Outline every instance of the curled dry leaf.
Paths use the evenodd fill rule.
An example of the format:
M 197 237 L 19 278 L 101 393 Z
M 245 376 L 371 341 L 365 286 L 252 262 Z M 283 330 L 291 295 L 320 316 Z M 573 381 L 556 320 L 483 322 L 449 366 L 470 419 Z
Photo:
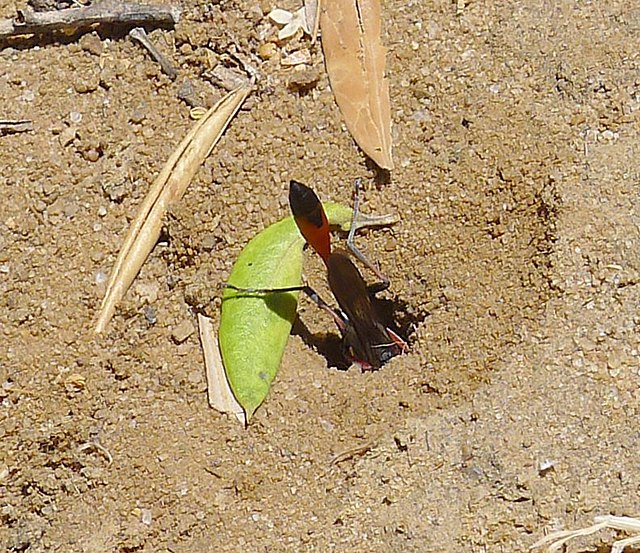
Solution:
M 163 218 L 169 206 L 180 200 L 192 178 L 202 162 L 210 153 L 231 120 L 249 93 L 252 86 L 248 85 L 239 88 L 225 96 L 196 123 L 171 156 L 156 179 L 142 205 L 130 229 L 116 261 L 101 308 L 95 331 L 99 333 L 103 332 L 114 313 L 116 304 L 122 299 L 159 237 Z
M 305 15 L 305 11 L 304 7 L 292 13 L 282 9 L 278 8 L 271 11 L 268 16 L 273 22 L 283 27 L 278 33 L 278 40 L 285 40 L 297 34 L 300 29 L 306 34 L 310 34 Z
M 362 150 L 380 167 L 389 170 L 393 168 L 390 105 L 388 81 L 384 76 L 386 51 L 381 41 L 381 20 L 379 0 L 323 0 L 321 15 L 322 46 L 332 90 L 350 132 Z
M 234 415 L 243 425 L 247 422 L 243 408 L 236 400 L 230 388 L 221 358 L 218 339 L 214 329 L 212 320 L 202 314 L 198 314 L 199 333 L 203 349 L 205 362 L 208 398 L 210 406 L 220 412 Z

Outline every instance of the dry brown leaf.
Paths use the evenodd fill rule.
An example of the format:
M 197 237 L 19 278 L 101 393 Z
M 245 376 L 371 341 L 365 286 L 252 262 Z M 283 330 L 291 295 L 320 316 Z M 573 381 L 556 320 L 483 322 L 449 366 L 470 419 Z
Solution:
M 221 413 L 232 414 L 245 426 L 246 418 L 243 408 L 237 401 L 229 385 L 219 349 L 218 339 L 211 319 L 198 313 L 199 332 L 204 354 L 209 405 Z
M 162 221 L 168 207 L 180 199 L 201 163 L 209 154 L 250 91 L 250 85 L 239 88 L 225 96 L 196 123 L 171 156 L 154 182 L 131 227 L 119 254 L 108 285 L 95 331 L 99 333 L 103 332 L 114 313 L 116 304 L 122 299 L 158 239 L 161 229 Z
M 323 0 L 321 15 L 321 30 L 322 44 L 326 65 L 334 95 L 350 132 L 362 150 L 383 169 L 393 169 L 390 104 L 388 82 L 384 76 L 386 51 L 381 41 L 381 20 L 379 0 Z

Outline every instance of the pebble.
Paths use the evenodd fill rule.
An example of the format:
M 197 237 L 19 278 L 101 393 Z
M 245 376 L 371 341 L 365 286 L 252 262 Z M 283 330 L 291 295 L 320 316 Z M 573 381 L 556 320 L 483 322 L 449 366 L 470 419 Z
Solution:
M 92 162 L 96 162 L 100 158 L 100 154 L 99 151 L 93 148 L 90 148 L 82 153 L 83 158 L 88 161 Z
M 72 84 L 73 88 L 77 93 L 82 94 L 92 92 L 98 89 L 100 81 L 99 73 L 94 69 L 85 68 L 78 71 L 74 74 L 74 76 Z
M 152 514 L 150 510 L 148 509 L 142 509 L 141 512 L 141 519 L 142 523 L 146 525 L 150 525 L 152 521 Z
M 148 305 L 144 305 L 143 312 L 148 324 L 153 325 L 157 324 L 157 314 L 156 310 L 152 307 Z
M 23 93 L 21 98 L 23 102 L 27 103 L 32 102 L 35 98 L 35 93 L 31 90 L 27 90 Z
M 143 104 L 134 109 L 129 118 L 130 121 L 135 124 L 139 124 L 143 122 L 146 117 L 146 106 L 147 105 Z
M 160 288 L 159 284 L 153 281 L 147 282 L 140 281 L 136 284 L 135 288 L 136 292 L 140 297 L 144 301 L 148 304 L 152 304 L 156 302 L 158 298 Z
M 104 192 L 111 201 L 118 203 L 122 201 L 127 194 L 127 190 L 124 181 L 116 183 L 111 182 L 103 183 L 102 186 Z
M 77 129 L 74 127 L 68 127 L 61 132 L 59 136 L 59 141 L 62 147 L 67 147 L 70 143 L 74 141 L 77 135 Z
M 84 35 L 80 38 L 79 43 L 80 47 L 85 51 L 98 56 L 102 55 L 103 49 L 103 44 L 100 38 L 96 32 Z
M 258 55 L 264 60 L 268 60 L 276 54 L 277 50 L 277 46 L 272 42 L 268 42 L 263 44 L 259 46 L 258 51 Z
M 172 337 L 175 342 L 179 344 L 183 343 L 186 340 L 195 332 L 195 328 L 193 324 L 189 319 L 185 319 L 174 328 L 172 332 Z

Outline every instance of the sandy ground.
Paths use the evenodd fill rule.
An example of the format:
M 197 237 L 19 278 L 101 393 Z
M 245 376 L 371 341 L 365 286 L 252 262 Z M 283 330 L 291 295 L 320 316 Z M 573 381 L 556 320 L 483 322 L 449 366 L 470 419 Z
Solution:
M 298 38 L 258 65 L 263 79 L 166 223 L 166 231 L 103 337 L 91 330 L 108 276 L 129 223 L 158 170 L 193 123 L 179 92 L 189 79 L 199 100 L 208 105 L 224 93 L 209 76 L 235 52 L 250 59 L 275 30 L 264 17 L 275 4 L 228 0 L 207 5 L 183 1 L 184 17 L 175 31 L 154 31 L 151 36 L 179 69 L 175 83 L 129 38 L 85 38 L 0 50 L 0 119 L 32 118 L 34 132 L 0 136 L 0 402 L 0 549 L 15 552 L 192 552 L 196 551 L 523 552 L 548 530 L 586 525 L 598 514 L 639 515 L 638 400 L 639 213 L 637 207 L 640 86 L 640 9 L 632 2 L 481 2 L 385 1 L 383 8 L 393 109 L 396 171 L 383 183 L 351 141 L 332 98 L 319 49 L 311 48 L 313 63 L 302 73 L 281 64 L 281 57 L 310 43 Z M 401 216 L 395 228 L 364 232 L 358 241 L 393 280 L 385 295 L 412 349 L 373 374 L 335 368 L 336 332 L 329 317 L 302 299 L 299 332 L 291 338 L 275 386 L 248 429 L 208 408 L 201 347 L 194 328 L 197 311 L 219 318 L 219 289 L 240 249 L 258 231 L 287 213 L 286 192 L 290 177 L 312 184 L 322 197 L 349 203 L 354 177 L 366 180 L 365 210 Z M 606 551 L 616 536 L 607 532 L 572 543 L 567 551 Z M 322 290 L 322 266 L 307 254 L 306 274 Z M 0 0 L 0 16 L 11 17 L 19 5 Z

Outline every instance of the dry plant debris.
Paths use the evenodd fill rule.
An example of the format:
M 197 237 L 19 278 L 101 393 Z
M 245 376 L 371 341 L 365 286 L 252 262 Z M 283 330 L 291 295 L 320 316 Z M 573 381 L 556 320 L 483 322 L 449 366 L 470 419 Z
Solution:
M 294 12 L 293 13 L 283 9 L 276 8 L 269 13 L 268 17 L 275 23 L 283 27 L 278 31 L 278 40 L 282 41 L 292 37 L 297 34 L 300 29 L 307 34 L 311 34 L 307 23 L 305 10 L 304 6 Z
M 622 553 L 626 547 L 640 543 L 640 519 L 629 517 L 625 517 L 607 515 L 594 517 L 594 525 L 582 529 L 562 531 L 555 532 L 541 539 L 531 546 L 530 550 L 541 547 L 546 546 L 545 553 L 554 553 L 560 551 L 564 544 L 577 537 L 591 535 L 603 529 L 610 529 L 624 531 L 635 535 L 629 538 L 617 541 L 612 544 L 611 553 Z
M 0 135 L 5 134 L 9 134 L 32 131 L 33 129 L 33 122 L 30 120 L 0 120 Z
M 110 278 L 95 330 L 98 334 L 104 331 L 114 312 L 117 304 L 125 294 L 156 242 L 161 230 L 162 221 L 168 207 L 181 199 L 188 185 L 202 162 L 209 154 L 251 90 L 251 85 L 246 85 L 228 94 L 209 110 L 205 116 L 196 123 L 171 156 L 156 179 L 142 205 L 131 227 L 119 254 Z
M 222 361 L 218 339 L 211 319 L 198 313 L 199 333 L 203 349 L 205 363 L 208 397 L 210 406 L 220 412 L 234 415 L 242 424 L 246 425 L 246 417 L 243 408 L 237 401 L 231 390 Z
M 143 27 L 135 27 L 129 32 L 129 36 L 134 40 L 141 44 L 150 54 L 156 62 L 160 65 L 163 72 L 173 80 L 177 79 L 177 72 L 169 60 L 162 54 L 159 51 L 149 37 Z
M 318 34 L 320 19 L 321 0 L 305 0 L 304 5 L 306 22 L 311 36 L 311 40 L 312 44 L 315 43 Z
M 386 51 L 381 41 L 381 16 L 379 0 L 324 0 L 321 12 L 322 45 L 327 69 L 333 93 L 351 134 L 361 148 L 380 168 L 393 170 L 390 103 L 388 82 L 384 75 Z
M 172 6 L 150 6 L 139 4 L 122 3 L 116 0 L 104 0 L 91 5 L 75 8 L 40 12 L 18 11 L 18 16 L 14 19 L 6 19 L 0 20 L 0 40 L 27 35 L 61 32 L 72 34 L 81 31 L 89 31 L 101 26 L 114 24 L 131 27 L 145 26 L 146 28 L 164 26 L 172 27 L 179 22 L 180 14 L 179 8 Z

